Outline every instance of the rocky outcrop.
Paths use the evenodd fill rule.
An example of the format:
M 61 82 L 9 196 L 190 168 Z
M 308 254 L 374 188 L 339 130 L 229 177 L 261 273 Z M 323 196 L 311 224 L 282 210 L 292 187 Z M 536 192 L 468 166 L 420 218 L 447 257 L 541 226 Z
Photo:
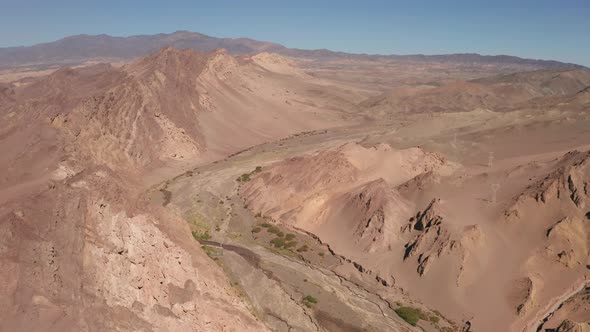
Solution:
M 417 264 L 416 271 L 421 276 L 425 275 L 436 260 L 444 255 L 452 255 L 459 265 L 457 280 L 458 285 L 461 279 L 463 268 L 466 265 L 472 251 L 485 244 L 485 238 L 480 226 L 476 225 L 467 226 L 460 230 L 456 230 L 450 227 L 445 221 L 443 209 L 441 207 L 440 199 L 433 199 L 425 209 L 416 213 L 401 229 L 402 234 L 408 240 L 404 245 L 403 260 L 407 262 L 413 261 Z
M 154 206 L 133 202 L 138 187 L 135 183 L 118 175 L 105 167 L 83 170 L 56 182 L 29 198 L 2 207 L 11 213 L 2 215 L 0 219 L 1 236 L 0 260 L 5 268 L 0 272 L 2 296 L 0 314 L 2 320 L 1 329 L 6 331 L 125 330 L 145 331 L 162 330 L 265 330 L 264 326 L 253 317 L 243 302 L 228 293 L 229 284 L 221 271 L 199 248 L 183 220 L 170 215 Z
M 195 79 L 201 75 L 215 56 L 166 48 L 148 57 L 144 58 L 124 67 L 120 70 L 125 77 L 123 81 L 102 94 L 98 94 L 86 100 L 69 114 L 64 114 L 60 121 L 78 144 L 88 146 L 87 155 L 81 157 L 110 165 L 111 168 L 119 168 L 124 165 L 128 167 L 155 167 L 169 159 L 192 160 L 205 150 L 205 144 L 197 118 L 199 107 L 199 95 Z
M 590 332 L 590 323 L 586 322 L 578 323 L 579 322 L 574 322 L 570 320 L 564 320 L 557 328 L 554 332 Z
M 570 151 L 555 163 L 554 169 L 542 179 L 535 183 L 527 187 L 525 191 L 517 197 L 513 208 L 517 209 L 519 205 L 525 204 L 528 200 L 532 199 L 536 202 L 546 204 L 555 201 L 560 200 L 564 203 L 568 201 L 579 209 L 583 209 L 587 206 L 590 199 L 590 151 L 583 152 L 575 151 Z M 506 213 L 510 214 L 511 210 Z
M 347 234 L 360 250 L 371 251 L 387 248 L 399 234 L 399 227 L 410 211 L 408 203 L 394 187 L 425 172 L 435 173 L 448 171 L 453 168 L 445 159 L 435 154 L 426 152 L 419 148 L 396 150 L 385 144 L 381 144 L 374 147 L 366 148 L 353 143 L 343 145 L 304 156 L 291 158 L 277 163 L 257 174 L 240 188 L 240 193 L 245 199 L 247 204 L 255 213 L 259 212 L 287 224 L 294 224 L 311 232 L 318 228 L 343 227 L 353 232 Z
M 262 213 L 282 222 L 291 224 L 296 222 L 296 212 L 301 210 L 306 201 L 316 200 L 321 203 L 324 199 L 322 194 L 327 190 L 340 187 L 355 180 L 358 175 L 358 171 L 345 157 L 340 151 L 328 150 L 305 156 L 290 158 L 274 165 L 270 168 L 265 169 L 240 188 L 241 195 L 245 198 L 247 204 L 253 211 Z
M 396 226 L 399 221 L 399 216 L 392 213 L 401 209 L 408 209 L 403 200 L 395 190 L 389 187 L 384 180 L 380 179 L 368 183 L 344 195 L 342 200 L 346 206 L 347 212 L 350 208 L 351 211 L 344 213 L 353 217 L 355 221 L 353 225 L 354 228 L 352 236 L 363 249 L 367 251 L 374 251 L 381 248 L 385 248 L 392 243 L 396 236 Z
M 410 218 L 409 223 L 402 228 L 402 232 L 409 233 L 413 237 L 404 246 L 404 261 L 416 256 L 418 265 L 417 270 L 418 274 L 422 276 L 427 272 L 432 262 L 446 250 L 450 249 L 457 244 L 451 240 L 451 234 L 447 228 L 443 225 L 443 218 L 439 213 L 439 209 L 440 199 L 433 199 L 427 207 L 423 211 L 419 211 L 415 217 Z
M 560 220 L 547 230 L 547 240 L 548 244 L 546 250 L 548 256 L 556 258 L 561 263 L 567 267 L 572 268 L 586 265 L 589 257 L 590 232 L 587 223 L 576 217 L 567 217 Z
M 520 316 L 525 315 L 534 304 L 533 299 L 534 284 L 532 279 L 528 277 L 524 277 L 513 281 L 512 283 L 512 287 L 508 296 L 508 300 L 510 304 L 514 309 L 516 314 Z
M 180 218 L 141 198 L 145 190 L 144 176 L 153 175 L 149 171 L 171 159 L 186 159 L 199 153 L 204 146 L 197 117 L 198 93 L 195 79 L 208 64 L 208 55 L 165 49 L 147 58 L 141 59 L 121 69 L 115 69 L 107 65 L 81 69 L 64 69 L 19 89 L 19 100 L 10 106 L 20 110 L 9 122 L 15 128 L 1 133 L 35 159 L 8 155 L 7 159 L 15 169 L 35 176 L 35 185 L 0 201 L 0 299 L 0 331 L 244 331 L 261 331 L 267 328 L 253 316 L 242 299 L 231 292 L 230 284 L 219 267 L 209 259 L 192 237 L 186 223 Z M 22 142 L 20 133 L 39 133 Z

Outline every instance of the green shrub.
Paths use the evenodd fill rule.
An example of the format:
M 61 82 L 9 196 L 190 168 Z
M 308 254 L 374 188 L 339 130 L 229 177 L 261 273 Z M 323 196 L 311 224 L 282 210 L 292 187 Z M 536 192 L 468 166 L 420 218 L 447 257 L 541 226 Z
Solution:
M 395 312 L 405 321 L 409 324 L 413 326 L 416 326 L 421 317 L 421 311 L 418 309 L 410 307 L 401 307 L 395 310 Z
M 246 182 L 251 180 L 250 176 L 256 173 L 258 173 L 262 171 L 262 167 L 261 166 L 257 166 L 254 171 L 253 171 L 249 173 L 245 173 L 236 179 L 237 182 Z
M 208 231 L 200 232 L 196 231 L 192 231 L 192 234 L 194 238 L 198 241 L 206 241 L 210 239 L 211 237 Z
M 280 238 L 284 237 L 284 233 L 280 231 L 276 233 L 277 238 L 278 237 L 282 237 Z
M 304 245 L 302 246 L 295 251 L 299 252 L 307 252 L 309 249 L 310 248 L 306 245 Z
M 284 247 L 285 243 L 284 239 L 280 238 L 276 238 L 270 241 L 270 243 L 274 245 L 276 248 L 280 248 Z
M 294 247 L 298 244 L 297 243 L 296 241 L 288 241 L 290 242 L 285 242 L 284 247 L 284 248 L 288 249 L 292 247 Z
M 272 226 L 268 228 L 268 232 L 270 233 L 277 234 L 281 231 L 277 228 L 278 227 Z
M 260 227 L 256 227 L 252 229 L 252 233 L 259 233 L 262 229 Z
M 294 234 L 290 233 L 288 234 L 286 234 L 285 239 L 289 241 L 295 239 L 296 236 Z
M 316 298 L 310 295 L 308 295 L 302 300 L 312 303 L 316 303 L 318 302 Z
M 268 228 L 272 227 L 272 225 L 268 223 L 263 223 L 262 225 L 261 223 L 261 227 Z
M 249 173 L 245 173 L 243 174 L 235 180 L 238 182 L 245 182 L 250 181 L 250 175 Z
M 216 260 L 218 259 L 217 254 L 215 249 L 209 246 L 204 245 L 200 247 L 204 250 L 204 251 L 211 259 Z
M 309 308 L 310 308 L 319 301 L 314 297 L 310 295 L 308 295 L 303 298 L 303 303 Z

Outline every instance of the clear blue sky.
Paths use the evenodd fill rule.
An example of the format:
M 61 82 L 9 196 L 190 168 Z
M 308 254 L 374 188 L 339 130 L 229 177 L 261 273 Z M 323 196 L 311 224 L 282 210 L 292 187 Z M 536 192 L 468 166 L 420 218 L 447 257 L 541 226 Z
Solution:
M 507 54 L 525 57 L 560 60 L 590 66 L 590 0 L 534 0 L 491 1 L 465 0 L 399 1 L 295 0 L 291 1 L 223 0 L 194 1 L 176 0 L 163 1 L 107 0 L 98 1 L 72 0 L 33 1 L 28 0 L 0 0 L 0 47 L 26 45 L 55 40 L 69 35 L 103 33 L 120 36 L 189 30 L 219 37 L 244 37 L 277 42 L 289 47 L 312 49 L 321 48 L 358 53 L 401 54 L 432 54 L 474 52 L 484 54 Z

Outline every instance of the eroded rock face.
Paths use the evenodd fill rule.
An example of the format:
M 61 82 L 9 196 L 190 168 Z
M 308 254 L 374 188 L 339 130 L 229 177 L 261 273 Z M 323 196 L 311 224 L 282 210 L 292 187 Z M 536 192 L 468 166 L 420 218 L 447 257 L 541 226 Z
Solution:
M 570 151 L 556 162 L 555 169 L 544 178 L 527 188 L 527 190 L 517 197 L 514 204 L 506 213 L 508 220 L 518 219 L 519 212 L 519 208 L 532 200 L 538 203 L 549 204 L 555 204 L 559 201 L 564 204 L 573 204 L 574 207 L 582 210 L 586 208 L 590 199 L 590 151 L 584 152 L 574 151 Z
M 334 200 L 341 202 L 337 206 L 341 206 L 340 210 L 334 209 L 330 218 L 345 218 L 349 217 L 353 220 L 351 237 L 355 239 L 357 244 L 363 251 L 372 252 L 379 250 L 386 250 L 392 243 L 396 242 L 398 235 L 399 223 L 402 219 L 409 209 L 408 203 L 404 201 L 396 190 L 391 188 L 384 180 L 380 179 L 368 183 L 338 197 Z
M 590 323 L 586 322 L 582 323 L 578 323 L 568 320 L 564 320 L 558 327 L 555 331 L 556 332 L 586 332 L 590 331 Z
M 424 211 L 418 212 L 416 216 L 411 218 L 408 225 L 404 226 L 402 231 L 407 232 L 413 236 L 411 240 L 405 244 L 404 260 L 417 256 L 418 265 L 417 270 L 418 274 L 422 276 L 427 272 L 431 263 L 446 250 L 451 248 L 456 245 L 456 241 L 451 241 L 451 234 L 443 224 L 443 217 L 439 215 L 438 208 L 440 200 L 434 198 Z
M 546 240 L 546 245 L 543 251 L 549 259 L 558 261 L 568 268 L 578 268 L 587 265 L 590 239 L 590 231 L 585 215 L 590 202 L 590 151 L 585 152 L 571 151 L 555 162 L 554 169 L 542 179 L 531 185 L 520 195 L 515 199 L 513 204 L 505 211 L 505 220 L 511 223 L 520 223 L 514 227 L 525 227 L 522 221 L 532 222 L 532 218 L 538 219 L 535 226 L 540 227 L 547 225 L 544 231 Z
M 204 151 L 205 145 L 197 119 L 200 92 L 197 89 L 196 80 L 215 59 L 214 55 L 204 54 L 188 51 L 182 51 L 166 48 L 150 56 L 137 61 L 111 73 L 123 77 L 103 93 L 98 93 L 87 99 L 68 113 L 62 113 L 58 118 L 61 129 L 71 135 L 70 140 L 76 141 L 77 145 L 86 146 L 86 150 L 78 151 L 81 158 L 108 165 L 114 169 L 138 167 L 154 167 L 170 159 L 183 160 L 192 160 Z
M 567 217 L 557 222 L 547 230 L 547 239 L 548 243 L 547 250 L 547 254 L 551 256 L 557 255 L 557 260 L 567 267 L 572 268 L 586 264 L 589 255 L 590 233 L 585 222 L 578 218 L 574 217 Z
M 416 176 L 426 172 L 445 172 L 452 168 L 444 159 L 437 155 L 414 148 L 402 150 L 394 150 L 390 146 L 383 144 L 370 148 L 351 143 L 305 156 L 290 158 L 265 169 L 242 186 L 240 192 L 251 210 L 287 224 L 293 224 L 312 232 L 318 228 L 333 223 L 347 226 L 352 230 L 356 242 L 363 243 L 364 250 L 370 250 L 364 240 L 369 240 L 382 248 L 398 230 L 401 220 L 409 210 L 408 205 L 394 187 Z
M 533 297 L 534 285 L 532 279 L 528 277 L 524 277 L 513 281 L 512 288 L 508 296 L 508 300 L 514 308 L 515 312 L 519 315 L 524 315 L 533 305 Z
M 193 104 L 198 104 L 195 78 L 207 65 L 208 57 L 195 53 L 167 49 L 122 69 L 100 66 L 77 70 L 61 70 L 19 90 L 18 100 L 1 111 L 20 110 L 1 130 L 8 139 L 24 146 L 30 144 L 33 159 L 10 154 L 5 159 L 16 168 L 14 175 L 28 174 L 34 185 L 19 188 L 18 195 L 0 196 L 0 304 L 0 331 L 263 331 L 267 328 L 253 316 L 244 303 L 233 291 L 220 268 L 203 253 L 183 220 L 141 198 L 146 189 L 141 176 L 164 160 L 179 159 L 202 148 Z M 19 133 L 43 133 L 23 142 Z
M 138 206 L 131 202 L 133 183 L 128 183 L 107 169 L 93 171 L 86 171 L 58 183 L 28 199 L 10 206 L 12 212 L 2 216 L 0 224 L 3 245 L 0 258 L 5 269 L 0 272 L 2 279 L 1 328 L 6 331 L 123 330 L 149 331 L 158 330 L 265 330 L 264 325 L 254 319 L 241 300 L 232 296 L 228 283 L 223 274 L 190 237 L 190 233 L 183 221 L 160 211 Z
M 506 235 L 516 241 L 514 247 L 531 253 L 526 257 L 522 270 L 530 281 L 527 287 L 520 287 L 521 300 L 512 302 L 518 316 L 518 324 L 525 326 L 536 319 L 536 315 L 546 314 L 543 306 L 549 301 L 561 301 L 559 294 L 567 295 L 572 285 L 576 287 L 587 278 L 587 267 L 589 263 L 590 226 L 586 221 L 585 215 L 590 199 L 588 188 L 590 181 L 590 152 L 572 151 L 547 163 L 547 175 L 529 186 L 511 202 L 502 219 Z M 526 234 L 530 237 L 528 242 L 519 243 L 519 238 Z M 554 298 L 546 299 L 547 293 L 554 294 Z M 517 292 L 516 287 L 512 292 Z
M 485 245 L 486 241 L 484 234 L 479 225 L 472 225 L 466 226 L 461 229 L 457 229 L 445 221 L 445 212 L 442 208 L 440 199 L 433 199 L 424 210 L 419 211 L 400 229 L 406 242 L 403 244 L 403 260 L 408 263 L 413 262 L 417 263 L 416 271 L 421 276 L 425 275 L 433 264 L 442 256 L 448 256 L 457 261 L 459 268 L 457 277 L 457 286 L 461 282 L 462 272 L 472 252 Z

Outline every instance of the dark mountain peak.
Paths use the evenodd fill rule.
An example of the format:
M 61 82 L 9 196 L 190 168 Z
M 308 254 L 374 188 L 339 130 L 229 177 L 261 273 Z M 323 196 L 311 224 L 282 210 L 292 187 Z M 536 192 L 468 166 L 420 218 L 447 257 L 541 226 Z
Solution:
M 341 59 L 378 61 L 376 60 L 420 62 L 439 62 L 458 63 L 466 65 L 482 65 L 490 64 L 523 68 L 528 70 L 556 68 L 586 68 L 578 65 L 548 60 L 525 59 L 506 55 L 481 55 L 474 53 L 463 53 L 440 55 L 381 55 L 355 54 L 333 51 L 326 49 L 307 50 L 287 48 L 279 44 L 246 38 L 218 38 L 191 31 L 180 30 L 168 34 L 142 35 L 123 37 L 115 37 L 103 34 L 99 35 L 92 35 L 82 34 L 68 37 L 52 42 L 25 47 L 0 48 L 0 68 L 4 68 L 21 65 L 40 64 L 74 64 L 99 58 L 103 59 L 128 60 L 150 54 L 166 46 L 182 49 L 191 49 L 207 52 L 220 48 L 224 48 L 233 55 L 245 55 L 263 52 L 273 52 L 288 56 L 309 58 L 322 60 Z

